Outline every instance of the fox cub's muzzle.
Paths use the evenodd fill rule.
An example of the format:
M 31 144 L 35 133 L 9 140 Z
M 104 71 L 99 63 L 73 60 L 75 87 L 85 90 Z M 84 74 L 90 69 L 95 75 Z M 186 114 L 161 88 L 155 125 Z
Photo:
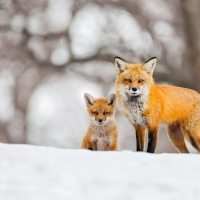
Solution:
M 96 120 L 95 118 L 96 123 L 100 125 L 105 123 L 106 119 L 101 118 L 97 118 Z

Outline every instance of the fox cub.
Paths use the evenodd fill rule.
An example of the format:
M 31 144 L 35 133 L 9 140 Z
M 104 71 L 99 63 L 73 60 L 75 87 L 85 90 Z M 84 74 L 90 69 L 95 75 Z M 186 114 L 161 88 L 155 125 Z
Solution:
M 86 104 L 88 113 L 90 117 L 90 123 L 89 128 L 82 142 L 81 148 L 86 149 L 97 151 L 118 150 L 118 134 L 116 124 L 114 118 L 114 107 L 116 104 L 116 94 L 112 94 L 110 95 L 106 98 L 96 98 L 96 99 L 89 94 L 85 93 L 84 95 L 85 103 Z
M 168 123 L 168 136 L 172 143 L 179 152 L 184 153 L 189 153 L 184 141 L 185 137 L 200 154 L 200 94 L 192 90 L 184 88 L 167 85 L 155 85 L 152 75 L 156 64 L 157 59 L 154 57 L 142 64 L 131 64 L 116 56 L 115 61 L 115 65 L 117 70 L 116 87 L 116 92 L 119 106 L 124 114 L 136 130 L 137 151 L 144 151 L 145 129 L 148 129 L 148 143 L 147 152 L 154 153 L 156 148 L 159 124 L 163 122 Z

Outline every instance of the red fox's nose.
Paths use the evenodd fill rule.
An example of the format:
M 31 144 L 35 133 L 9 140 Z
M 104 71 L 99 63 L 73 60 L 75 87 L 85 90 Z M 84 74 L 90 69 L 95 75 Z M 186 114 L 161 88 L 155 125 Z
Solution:
M 97 119 L 99 120 L 97 121 L 101 123 L 103 120 L 101 119 Z
M 137 90 L 137 88 L 132 88 L 132 91 L 136 92 Z

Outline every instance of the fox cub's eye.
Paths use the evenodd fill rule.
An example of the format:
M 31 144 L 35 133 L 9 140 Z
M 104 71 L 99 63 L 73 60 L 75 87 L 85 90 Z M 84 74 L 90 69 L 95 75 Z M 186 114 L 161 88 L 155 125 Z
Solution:
M 98 115 L 98 112 L 96 111 L 91 112 L 96 115 Z
M 143 79 L 139 79 L 138 82 L 139 83 L 143 82 L 144 80 Z
M 107 115 L 110 113 L 105 111 L 105 112 L 102 114 Z
M 131 79 L 125 79 L 125 81 L 130 82 L 131 82 Z

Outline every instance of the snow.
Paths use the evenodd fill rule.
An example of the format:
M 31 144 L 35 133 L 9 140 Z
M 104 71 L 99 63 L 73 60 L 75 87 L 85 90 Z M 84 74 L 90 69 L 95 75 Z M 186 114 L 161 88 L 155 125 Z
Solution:
M 0 144 L 0 173 L 0 199 L 5 200 L 75 200 L 161 200 L 175 200 L 179 199 L 183 200 L 190 199 L 195 200 L 200 199 L 200 189 L 199 191 L 200 179 L 199 166 L 200 162 L 199 155 L 191 154 L 158 154 L 138 153 L 129 151 L 113 152 L 94 152 L 86 150 L 73 150 L 59 149 L 51 147 L 40 147 L 25 145 L 16 145 Z

